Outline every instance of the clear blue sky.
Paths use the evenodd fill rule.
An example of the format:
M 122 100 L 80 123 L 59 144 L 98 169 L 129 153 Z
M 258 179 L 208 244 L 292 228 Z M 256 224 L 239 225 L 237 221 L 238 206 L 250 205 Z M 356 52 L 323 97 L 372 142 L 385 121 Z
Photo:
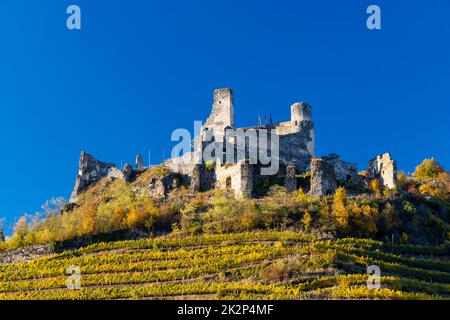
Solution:
M 289 106 L 297 100 L 312 103 L 316 132 L 317 155 L 337 153 L 364 169 L 369 159 L 379 153 L 391 151 L 402 170 L 411 171 L 423 158 L 434 156 L 449 170 L 450 166 L 449 138 L 450 92 L 450 0 L 417 1 L 411 0 L 282 1 L 202 0 L 183 1 L 153 0 L 70 0 L 1 0 L 0 5 L 0 141 L 1 145 L 0 216 L 7 218 L 6 227 L 10 227 L 17 217 L 26 212 L 33 213 L 49 198 L 61 195 L 68 197 L 75 181 L 79 151 L 84 150 L 107 162 L 132 162 L 137 153 L 146 154 L 151 147 L 153 164 L 161 161 L 163 148 L 168 155 L 173 145 L 169 139 L 173 129 L 183 127 L 192 128 L 194 120 L 203 120 L 210 112 L 213 88 L 230 87 L 235 91 L 236 125 L 256 125 L 258 114 L 272 114 L 274 121 L 289 119 Z M 80 5 L 82 12 L 82 31 L 69 31 L 66 27 L 66 7 L 71 4 Z M 382 12 L 382 31 L 369 31 L 366 27 L 366 8 L 371 4 L 380 5 Z

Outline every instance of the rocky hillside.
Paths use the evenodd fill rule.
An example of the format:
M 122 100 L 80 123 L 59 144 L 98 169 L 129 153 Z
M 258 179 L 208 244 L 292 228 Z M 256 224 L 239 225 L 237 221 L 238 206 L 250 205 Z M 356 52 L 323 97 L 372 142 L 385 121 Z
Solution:
M 0 242 L 0 250 L 9 250 L 27 246 L 53 244 L 58 247 L 77 247 L 94 242 L 154 236 L 172 233 L 178 236 L 243 232 L 259 230 L 294 230 L 298 232 L 320 234 L 335 238 L 350 237 L 368 238 L 398 244 L 439 245 L 449 241 L 450 228 L 449 175 L 433 160 L 427 160 L 417 168 L 414 176 L 409 177 L 401 173 L 394 189 L 384 188 L 378 179 L 372 179 L 365 191 L 355 194 L 343 187 L 338 188 L 335 194 L 315 198 L 307 193 L 309 175 L 298 176 L 299 190 L 289 191 L 276 179 L 263 182 L 264 195 L 254 198 L 235 199 L 232 190 L 212 190 L 205 192 L 194 192 L 164 165 L 134 171 L 134 178 L 129 180 L 109 174 L 76 195 L 76 200 L 63 206 L 60 210 L 48 212 L 44 217 L 23 217 L 16 225 L 14 235 L 5 242 Z
M 367 189 L 355 194 L 343 187 L 328 196 L 314 197 L 307 193 L 309 175 L 297 177 L 299 188 L 291 192 L 275 179 L 266 181 L 261 190 L 265 190 L 260 197 L 237 199 L 231 190 L 212 190 L 205 192 L 194 192 L 164 165 L 134 170 L 132 180 L 112 171 L 76 195 L 72 202 L 47 213 L 44 219 L 23 217 L 16 225 L 13 236 L 0 244 L 0 299 L 282 299 L 448 299 L 450 291 L 450 214 L 448 174 L 432 158 L 419 166 L 413 176 L 400 175 L 395 189 L 386 188 L 376 179 L 371 180 Z M 381 273 L 378 281 L 371 273 L 377 270 Z

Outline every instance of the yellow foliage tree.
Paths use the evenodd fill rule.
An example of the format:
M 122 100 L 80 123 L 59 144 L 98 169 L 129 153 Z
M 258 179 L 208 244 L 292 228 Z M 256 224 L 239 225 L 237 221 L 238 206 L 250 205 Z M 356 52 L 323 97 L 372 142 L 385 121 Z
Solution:
M 348 211 L 346 207 L 347 197 L 347 193 L 345 189 L 346 188 L 341 187 L 339 188 L 338 188 L 335 194 L 333 201 L 332 210 L 332 214 L 336 221 L 339 228 L 343 230 L 348 230 L 349 224 L 349 215 Z
M 436 176 L 434 180 L 426 182 L 419 187 L 419 191 L 421 194 L 439 197 L 445 200 L 450 200 L 450 176 L 445 172 L 441 172 Z
M 140 206 L 133 206 L 129 211 L 126 218 L 126 224 L 129 228 L 146 226 L 147 227 L 152 228 L 154 222 L 154 218 L 158 215 L 159 211 L 154 205 L 153 202 L 148 202 Z
M 354 202 L 347 206 L 347 209 L 350 214 L 351 225 L 354 227 L 352 231 L 361 236 L 371 236 L 377 232 L 378 210 L 377 208 L 374 208 L 368 205 L 359 205 Z
M 17 222 L 14 227 L 14 232 L 12 237 L 8 243 L 9 249 L 13 249 L 26 245 L 25 239 L 28 232 L 27 220 L 25 216 L 22 216 Z
M 429 159 L 425 159 L 421 164 L 417 166 L 413 174 L 413 175 L 417 180 L 422 181 L 428 181 L 436 179 L 441 172 L 445 172 L 441 165 L 433 158 Z
M 380 197 L 382 193 L 382 189 L 380 181 L 378 179 L 374 179 L 370 181 L 369 185 L 369 189 L 378 197 Z

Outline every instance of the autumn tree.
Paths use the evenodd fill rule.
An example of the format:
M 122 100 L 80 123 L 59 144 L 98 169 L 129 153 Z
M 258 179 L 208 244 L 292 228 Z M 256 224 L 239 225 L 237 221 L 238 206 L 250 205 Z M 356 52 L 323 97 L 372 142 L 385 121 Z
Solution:
M 421 164 L 417 166 L 413 174 L 413 175 L 417 180 L 425 182 L 428 181 L 436 179 L 440 173 L 445 172 L 442 166 L 433 158 L 429 159 L 425 159 Z
M 9 244 L 12 250 L 13 249 L 24 246 L 26 244 L 25 239 L 28 232 L 28 229 L 27 220 L 26 216 L 22 216 L 17 222 L 14 227 L 14 232 L 10 242 L 9 243 Z
M 346 230 L 348 229 L 349 217 L 348 211 L 346 207 L 347 197 L 347 193 L 345 189 L 346 188 L 341 187 L 339 188 L 338 188 L 335 194 L 333 201 L 332 210 L 332 214 L 336 221 L 339 228 L 345 231 Z
M 421 164 L 417 166 L 415 171 L 413 175 L 416 179 L 422 183 L 418 190 L 421 194 L 439 197 L 445 200 L 450 200 L 450 176 L 438 162 L 433 158 L 429 159 L 425 159 Z
M 381 184 L 379 180 L 380 179 L 374 179 L 370 181 L 369 185 L 369 189 L 378 197 L 380 197 L 382 193 L 382 189 Z
M 450 178 L 449 174 L 445 172 L 440 172 L 437 176 L 433 181 L 429 181 L 423 184 L 419 187 L 419 191 L 421 194 L 439 197 L 445 200 L 450 201 Z

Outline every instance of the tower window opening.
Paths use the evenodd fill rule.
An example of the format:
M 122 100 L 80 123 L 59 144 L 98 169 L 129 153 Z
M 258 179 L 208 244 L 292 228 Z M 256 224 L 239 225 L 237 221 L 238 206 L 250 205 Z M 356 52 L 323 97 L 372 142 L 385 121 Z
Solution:
M 226 180 L 226 189 L 231 189 L 232 185 L 232 182 L 231 177 L 227 177 Z

